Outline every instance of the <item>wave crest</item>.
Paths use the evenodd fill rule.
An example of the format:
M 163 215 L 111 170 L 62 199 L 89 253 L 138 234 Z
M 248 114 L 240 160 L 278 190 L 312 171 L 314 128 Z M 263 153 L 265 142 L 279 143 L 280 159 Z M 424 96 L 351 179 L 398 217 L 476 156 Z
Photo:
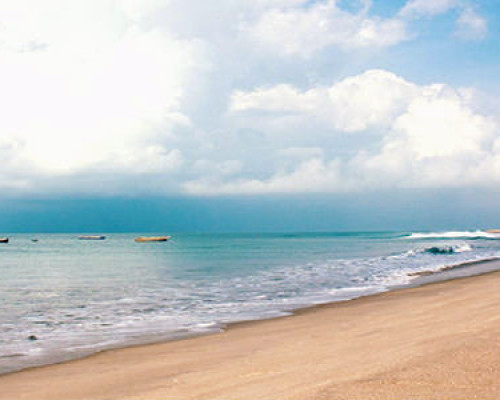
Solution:
M 472 247 L 470 245 L 466 244 L 463 244 L 459 245 L 439 246 L 435 246 L 429 247 L 424 249 L 423 252 L 433 254 L 447 254 L 460 253 L 465 252 L 472 251 Z
M 454 231 L 440 232 L 418 233 L 412 233 L 404 238 L 411 239 L 469 239 L 500 239 L 500 233 L 493 233 L 485 231 L 477 230 L 475 231 Z
M 473 250 L 472 246 L 466 243 L 461 244 L 449 245 L 438 246 L 434 246 L 423 248 L 414 249 L 410 250 L 403 255 L 406 257 L 412 257 L 418 254 L 432 254 L 436 255 L 453 254 L 459 253 L 468 252 Z

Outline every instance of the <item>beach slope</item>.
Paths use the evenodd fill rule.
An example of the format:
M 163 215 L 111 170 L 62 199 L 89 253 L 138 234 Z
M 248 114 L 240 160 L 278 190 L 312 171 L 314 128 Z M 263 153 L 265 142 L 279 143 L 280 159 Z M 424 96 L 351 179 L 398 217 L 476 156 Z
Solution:
M 18 372 L 0 377 L 0 399 L 7 399 L 216 399 L 365 399 L 500 399 L 500 272 L 489 274 L 394 291 L 346 302 L 316 307 L 286 318 L 233 325 L 225 333 L 173 342 L 109 351 L 81 360 Z

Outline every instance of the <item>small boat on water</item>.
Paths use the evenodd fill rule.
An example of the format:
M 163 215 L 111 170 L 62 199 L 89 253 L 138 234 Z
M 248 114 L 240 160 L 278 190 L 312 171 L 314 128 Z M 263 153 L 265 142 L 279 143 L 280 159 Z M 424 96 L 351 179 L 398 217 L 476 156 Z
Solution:
M 100 235 L 81 235 L 77 238 L 80 240 L 105 240 L 106 238 L 106 236 Z
M 9 242 L 9 238 L 7 237 L 3 237 L 5 238 L 0 238 L 0 243 L 7 243 Z
M 155 236 L 151 237 L 137 237 L 135 240 L 135 242 L 164 242 L 168 241 L 171 237 L 172 236 Z
M 486 230 L 487 233 L 498 234 L 500 234 L 500 229 L 490 229 Z

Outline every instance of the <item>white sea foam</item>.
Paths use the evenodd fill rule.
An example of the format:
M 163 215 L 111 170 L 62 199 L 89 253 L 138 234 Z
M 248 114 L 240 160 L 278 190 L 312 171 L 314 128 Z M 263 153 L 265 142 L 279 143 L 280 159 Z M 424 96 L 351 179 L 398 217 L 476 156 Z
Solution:
M 134 254 L 117 240 L 116 247 L 109 247 L 109 262 L 97 253 L 89 263 L 89 252 L 81 250 L 79 241 L 74 244 L 76 250 L 83 253 L 63 258 L 57 263 L 59 254 L 71 254 L 66 242 L 60 241 L 52 253 L 38 255 L 31 265 L 26 252 L 13 253 L 10 261 L 19 268 L 4 271 L 4 280 L 0 282 L 0 300 L 13 305 L 0 311 L 0 333 L 3 342 L 0 357 L 21 352 L 25 357 L 0 359 L 0 373 L 36 364 L 41 364 L 117 346 L 157 340 L 174 339 L 191 335 L 219 331 L 227 323 L 288 315 L 294 310 L 316 304 L 346 300 L 388 290 L 391 286 L 405 285 L 419 271 L 438 271 L 444 267 L 493 257 L 500 255 L 500 243 L 496 241 L 466 240 L 480 238 L 478 232 L 451 232 L 424 234 L 418 233 L 405 237 L 422 241 L 399 240 L 400 234 L 341 236 L 308 236 L 248 238 L 187 237 L 182 244 L 186 247 L 133 247 Z M 43 273 L 49 278 L 42 280 L 36 278 L 41 271 L 39 259 L 45 260 Z M 206 251 L 207 244 L 219 243 L 218 250 Z M 38 297 L 36 293 L 56 293 L 59 297 Z M 32 333 L 38 340 L 27 340 Z
M 434 254 L 451 254 L 469 252 L 473 251 L 473 247 L 467 243 L 457 243 L 459 244 L 429 246 L 425 246 L 409 250 L 401 254 L 390 256 L 388 258 L 398 259 L 402 259 L 408 257 L 415 257 L 423 253 Z
M 463 244 L 457 245 L 453 248 L 455 253 L 458 253 L 469 252 L 473 250 L 473 247 L 469 244 L 465 243 Z
M 413 233 L 403 238 L 408 239 L 458 239 L 462 238 L 467 239 L 478 239 L 482 238 L 491 239 L 500 239 L 500 234 L 487 232 L 485 231 L 478 230 L 474 231 L 447 231 L 445 232 Z

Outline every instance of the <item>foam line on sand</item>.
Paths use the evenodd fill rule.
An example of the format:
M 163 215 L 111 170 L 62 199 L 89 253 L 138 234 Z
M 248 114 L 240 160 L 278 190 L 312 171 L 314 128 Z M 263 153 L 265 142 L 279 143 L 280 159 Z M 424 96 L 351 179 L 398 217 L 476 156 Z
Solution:
M 321 306 L 301 311 L 292 316 L 272 320 L 235 324 L 223 333 L 173 342 L 108 351 L 80 360 L 18 372 L 0 377 L 0 399 L 21 399 L 226 399 L 445 399 L 500 399 L 500 271 L 482 275 L 446 281 L 393 291 L 345 302 Z

